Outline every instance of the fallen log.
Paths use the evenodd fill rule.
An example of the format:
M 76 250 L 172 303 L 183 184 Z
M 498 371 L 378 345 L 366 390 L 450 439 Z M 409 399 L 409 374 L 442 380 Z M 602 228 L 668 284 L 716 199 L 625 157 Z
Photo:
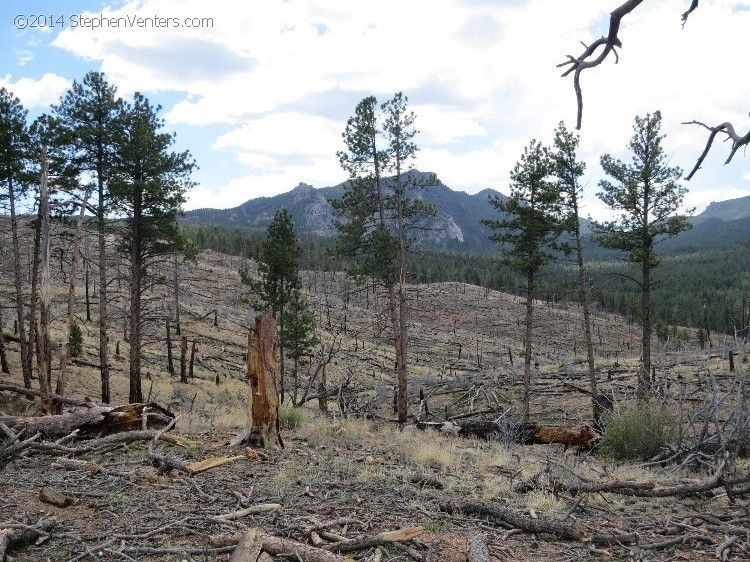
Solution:
M 328 545 L 324 549 L 340 553 L 347 553 L 385 545 L 392 542 L 402 542 L 410 540 L 420 536 L 423 532 L 423 527 L 418 526 L 400 529 L 393 531 L 382 532 L 374 536 L 345 540 Z
M 640 539 L 636 533 L 591 534 L 577 527 L 568 524 L 558 519 L 540 515 L 534 518 L 522 514 L 512 509 L 493 502 L 475 501 L 467 501 L 461 502 L 449 501 L 441 504 L 440 508 L 448 513 L 459 512 L 483 516 L 495 519 L 522 531 L 534 534 L 551 535 L 559 539 L 605 545 L 614 544 L 621 544 L 625 545 L 635 543 Z
M 7 551 L 17 545 L 26 545 L 34 542 L 41 537 L 46 535 L 58 522 L 53 518 L 47 518 L 39 520 L 36 525 L 12 524 L 5 524 L 5 527 L 0 527 L 0 561 L 5 560 Z
M 475 533 L 470 537 L 468 541 L 467 562 L 489 562 L 490 558 L 488 548 L 486 542 L 486 535 L 483 533 Z
M 60 415 L 32 417 L 0 416 L 0 421 L 9 427 L 18 431 L 23 429 L 27 435 L 34 435 L 38 433 L 47 438 L 64 437 L 77 430 L 77 438 L 94 438 L 121 432 L 140 430 L 147 427 L 158 428 L 166 427 L 174 418 L 174 414 L 154 403 L 147 404 L 129 404 L 116 407 L 108 407 L 95 405 L 86 409 Z
M 26 388 L 23 386 L 13 384 L 5 382 L 0 382 L 0 392 L 3 391 L 11 392 L 25 396 L 32 399 L 40 397 L 40 390 Z M 53 393 L 51 397 L 53 404 L 62 404 L 80 407 L 88 407 L 96 405 L 91 399 L 87 398 L 80 400 L 58 395 Z
M 525 425 L 525 430 L 529 443 L 534 444 L 550 444 L 554 443 L 577 447 L 591 447 L 601 439 L 601 435 L 590 426 L 586 425 L 576 426 L 569 426 L 537 424 L 532 422 Z

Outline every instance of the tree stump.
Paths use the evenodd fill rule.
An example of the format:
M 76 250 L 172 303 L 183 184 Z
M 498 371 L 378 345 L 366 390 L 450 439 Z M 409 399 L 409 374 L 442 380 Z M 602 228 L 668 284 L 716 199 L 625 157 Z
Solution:
M 277 350 L 276 324 L 272 314 L 268 312 L 255 318 L 255 327 L 251 330 L 248 340 L 247 369 L 249 387 L 248 412 L 246 426 L 242 433 L 233 439 L 229 444 L 236 445 L 245 441 L 252 446 L 262 447 L 278 445 L 284 446 L 279 433 L 279 395 L 277 381 L 279 362 Z

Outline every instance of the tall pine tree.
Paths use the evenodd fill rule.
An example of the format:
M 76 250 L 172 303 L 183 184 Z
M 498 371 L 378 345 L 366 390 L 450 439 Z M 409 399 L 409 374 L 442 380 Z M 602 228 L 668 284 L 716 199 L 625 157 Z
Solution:
M 53 107 L 53 112 L 60 119 L 63 129 L 68 132 L 66 139 L 71 149 L 72 158 L 81 171 L 93 177 L 96 187 L 97 202 L 91 209 L 96 217 L 98 244 L 99 293 L 98 298 L 99 320 L 99 356 L 101 383 L 101 401 L 108 404 L 111 398 L 109 377 L 108 350 L 108 294 L 106 237 L 107 229 L 107 219 L 110 213 L 109 186 L 112 177 L 117 138 L 121 135 L 122 125 L 121 121 L 123 102 L 116 95 L 116 88 L 108 83 L 104 74 L 91 71 L 80 82 L 75 81 L 58 106 Z
M 343 197 L 331 201 L 338 218 L 335 225 L 339 233 L 335 252 L 348 258 L 348 273 L 357 278 L 375 280 L 384 286 L 388 295 L 388 307 L 394 345 L 397 386 L 397 411 L 399 423 L 403 423 L 407 420 L 408 309 L 406 280 L 411 229 L 419 227 L 425 217 L 435 214 L 436 209 L 410 194 L 437 182 L 435 175 L 418 173 L 413 170 L 413 162 L 418 149 L 414 139 L 418 131 L 414 127 L 415 115 L 407 108 L 408 98 L 399 92 L 391 99 L 379 106 L 374 96 L 367 97 L 358 104 L 342 135 L 346 149 L 338 153 L 341 167 L 350 174 Z
M 13 260 L 16 313 L 20 346 L 22 373 L 25 387 L 31 389 L 32 371 L 32 359 L 33 353 L 26 326 L 24 298 L 24 286 L 21 268 L 21 255 L 19 225 L 19 203 L 27 193 L 31 184 L 34 179 L 30 171 L 31 149 L 31 141 L 27 121 L 27 113 L 19 99 L 2 86 L 0 90 L 0 182 L 2 186 L 0 193 L 0 202 L 5 204 L 10 217 Z
M 181 212 L 187 190 L 192 187 L 191 174 L 196 165 L 189 152 L 173 152 L 174 135 L 164 132 L 164 122 L 158 115 L 161 108 L 152 106 L 142 94 L 136 92 L 132 103 L 125 106 L 119 119 L 122 124 L 116 143 L 117 149 L 109 195 L 125 225 L 122 231 L 118 248 L 129 260 L 130 301 L 129 305 L 130 335 L 130 389 L 129 402 L 141 402 L 143 398 L 141 386 L 141 348 L 145 311 L 142 305 L 142 295 L 150 266 L 157 260 L 161 260 L 186 246 L 186 242 L 180 235 L 176 219 Z
M 599 184 L 602 190 L 597 196 L 611 209 L 620 215 L 614 220 L 594 223 L 594 227 L 598 234 L 598 240 L 603 246 L 625 252 L 625 260 L 640 267 L 640 279 L 631 278 L 641 289 L 642 364 L 638 377 L 637 393 L 639 401 L 643 402 L 649 395 L 651 384 L 651 358 L 652 314 L 651 291 L 654 284 L 652 272 L 661 263 L 654 246 L 661 240 L 675 236 L 691 227 L 686 216 L 678 212 L 688 191 L 678 183 L 682 174 L 682 169 L 668 165 L 668 158 L 662 146 L 661 112 L 635 118 L 634 134 L 629 143 L 632 159 L 629 165 L 607 154 L 601 156 L 601 164 L 604 171 L 612 180 L 602 180 Z
M 549 150 L 533 139 L 511 172 L 511 193 L 507 201 L 495 196 L 490 196 L 490 202 L 502 216 L 498 219 L 483 219 L 482 222 L 494 232 L 489 238 L 500 245 L 504 252 L 502 261 L 523 275 L 526 280 L 526 309 L 524 375 L 523 411 L 524 422 L 529 420 L 533 326 L 533 304 L 537 275 L 541 268 L 555 258 L 554 250 L 558 248 L 557 241 L 565 226 L 561 218 L 563 199 L 559 188 L 552 180 L 554 166 Z

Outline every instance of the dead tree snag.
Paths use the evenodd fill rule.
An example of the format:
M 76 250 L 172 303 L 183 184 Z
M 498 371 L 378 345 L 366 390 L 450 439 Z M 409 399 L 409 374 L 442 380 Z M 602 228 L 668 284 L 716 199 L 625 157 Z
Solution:
M 277 384 L 277 376 L 279 368 L 275 322 L 271 313 L 267 312 L 255 318 L 255 325 L 248 337 L 247 370 L 249 386 L 248 412 L 246 426 L 242 432 L 229 443 L 234 446 L 245 441 L 252 445 L 261 447 L 278 445 L 284 447 L 279 432 L 279 394 Z

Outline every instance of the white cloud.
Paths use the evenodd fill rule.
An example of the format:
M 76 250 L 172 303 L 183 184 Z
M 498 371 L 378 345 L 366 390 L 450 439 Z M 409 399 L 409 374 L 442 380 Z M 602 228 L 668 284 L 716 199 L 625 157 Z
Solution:
M 464 0 L 383 0 L 375 4 L 347 0 L 293 0 L 243 7 L 227 0 L 132 0 L 117 9 L 105 8 L 106 16 L 212 17 L 214 26 L 201 29 L 67 29 L 53 40 L 53 46 L 100 65 L 124 96 L 138 89 L 149 95 L 173 91 L 183 96 L 165 113 L 170 126 L 230 124 L 232 129 L 208 144 L 215 150 L 232 152 L 238 163 L 236 179 L 216 188 L 213 204 L 237 205 L 253 194 L 286 190 L 302 181 L 322 186 L 339 182 L 342 174 L 335 156 L 346 119 L 355 109 L 349 98 L 374 94 L 383 97 L 401 89 L 411 98 L 421 134 L 418 168 L 435 171 L 450 187 L 475 190 L 491 186 L 507 191 L 508 173 L 531 137 L 550 143 L 555 125 L 563 118 L 572 128 L 576 109 L 571 78 L 562 78 L 556 65 L 607 31 L 609 6 L 599 0 L 579 0 L 574 4 L 552 0 L 519 0 L 511 2 L 468 2 Z M 644 3 L 622 21 L 619 65 L 612 59 L 583 74 L 584 115 L 580 154 L 588 164 L 590 209 L 602 212 L 593 194 L 600 175 L 598 159 L 605 152 L 626 159 L 634 115 L 661 109 L 664 116 L 665 148 L 677 164 L 689 169 L 706 142 L 705 129 L 680 124 L 696 118 L 713 125 L 730 119 L 743 131 L 748 129 L 745 31 L 750 27 L 748 1 L 717 0 L 700 5 L 683 30 L 679 18 L 685 7 L 681 0 Z M 691 185 L 697 201 L 718 184 L 738 185 L 743 164 L 739 153 L 731 167 L 722 167 L 726 147 L 718 144 Z
M 51 73 L 45 73 L 40 79 L 26 78 L 20 78 L 14 81 L 12 76 L 8 74 L 0 78 L 0 87 L 4 87 L 18 97 L 26 109 L 45 108 L 51 104 L 58 103 L 61 95 L 70 85 L 70 81 L 64 77 Z

